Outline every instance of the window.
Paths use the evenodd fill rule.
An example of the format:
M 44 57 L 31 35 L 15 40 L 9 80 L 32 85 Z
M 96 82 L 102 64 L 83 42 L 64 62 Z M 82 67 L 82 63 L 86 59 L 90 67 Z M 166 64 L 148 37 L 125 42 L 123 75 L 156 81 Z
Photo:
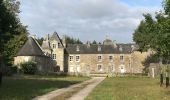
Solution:
M 60 47 L 60 43 L 58 43 L 58 47 Z
M 101 62 L 102 60 L 102 56 L 98 56 L 98 61 Z
M 76 62 L 79 62 L 80 60 L 80 56 L 78 54 L 76 57 Z
M 97 65 L 97 69 L 98 71 L 102 71 L 102 65 Z
M 112 62 L 113 60 L 113 56 L 109 56 L 109 61 Z
M 74 58 L 72 57 L 74 56 L 70 56 L 69 59 L 70 62 L 72 62 Z
M 56 54 L 53 54 L 52 57 L 55 61 L 56 58 Z
M 76 67 L 76 71 L 79 72 L 81 71 L 80 65 L 77 65 Z
M 74 68 L 75 67 L 71 65 L 69 69 L 69 72 L 75 72 Z
M 57 48 L 56 47 L 56 44 L 53 44 L 53 49 Z
M 120 61 L 124 61 L 124 56 L 122 54 L 120 57 Z

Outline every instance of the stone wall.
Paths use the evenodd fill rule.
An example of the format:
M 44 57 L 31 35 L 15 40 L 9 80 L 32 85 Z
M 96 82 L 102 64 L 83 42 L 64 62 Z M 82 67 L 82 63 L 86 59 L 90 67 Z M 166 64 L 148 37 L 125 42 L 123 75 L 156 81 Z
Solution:
M 142 73 L 144 68 L 144 65 L 143 67 L 142 63 L 148 55 L 148 53 L 141 53 L 136 51 L 131 54 L 69 54 L 68 58 L 68 72 L 73 73 L 77 72 L 84 73 L 111 73 L 109 72 L 116 73 Z M 76 56 L 80 56 L 80 61 L 78 62 L 76 62 Z M 102 56 L 102 61 L 98 61 L 98 56 Z M 109 56 L 113 56 L 113 61 L 111 61 L 109 60 Z M 102 70 L 98 70 L 98 65 L 100 65 L 102 66 Z M 73 56 L 73 61 L 69 61 L 70 60 L 69 56 Z M 124 58 L 124 60 L 122 61 L 120 60 L 120 56 L 123 56 Z
M 18 65 L 18 66 L 22 63 L 30 61 L 36 62 L 38 67 L 38 70 L 41 72 L 47 73 L 48 72 L 53 72 L 54 68 L 56 65 L 54 61 L 49 57 L 45 56 L 18 56 L 14 58 L 14 65 Z
M 64 52 L 63 48 L 56 48 L 58 49 L 53 49 L 53 54 L 56 54 L 56 59 L 55 60 L 57 64 L 57 66 L 61 67 L 60 68 L 60 71 L 64 71 Z
M 73 61 L 69 61 L 69 58 L 68 60 L 69 72 L 77 71 L 79 72 L 85 72 L 89 71 L 91 73 L 105 73 L 112 72 L 119 73 L 121 72 L 120 68 L 121 70 L 121 65 L 123 65 L 125 70 L 125 73 L 130 73 L 130 65 L 129 67 L 130 59 L 130 54 L 122 54 L 124 57 L 124 62 L 120 61 L 120 55 L 118 54 L 79 54 L 80 58 L 80 61 L 78 62 L 75 61 L 76 54 L 69 54 L 69 56 L 73 56 L 74 58 L 74 60 Z M 102 61 L 98 61 L 98 56 L 102 55 L 100 56 L 102 56 Z M 109 60 L 109 56 L 113 56 L 113 61 L 111 61 Z M 103 70 L 98 70 L 98 65 L 101 65 L 102 69 Z M 78 70 L 77 69 L 77 67 L 79 67 Z
M 142 65 L 144 64 L 142 64 L 147 57 L 148 56 L 150 55 L 150 52 L 142 52 L 142 53 L 138 51 L 134 51 L 131 55 L 132 59 L 132 73 L 142 73 L 145 66 Z

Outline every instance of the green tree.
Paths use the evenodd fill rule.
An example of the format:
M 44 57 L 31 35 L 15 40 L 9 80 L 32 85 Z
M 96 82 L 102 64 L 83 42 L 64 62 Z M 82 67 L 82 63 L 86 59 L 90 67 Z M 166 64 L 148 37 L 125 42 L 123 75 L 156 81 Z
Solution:
M 83 44 L 83 42 L 78 39 L 71 37 L 66 35 L 65 38 L 67 44 Z
M 1 11 L 0 18 L 0 79 L 1 81 L 1 76 L 3 71 L 3 67 L 4 67 L 8 66 L 12 64 L 12 60 L 14 56 L 18 50 L 21 46 L 22 45 L 23 45 L 27 38 L 27 33 L 26 26 L 23 26 L 22 23 L 21 23 L 18 15 L 20 11 L 19 12 L 19 7 L 20 3 L 16 0 L 0 0 L 0 13 Z
M 44 39 L 45 38 L 38 38 L 37 41 L 41 47 L 42 44 Z
M 97 44 L 97 42 L 95 40 L 91 43 L 93 44 Z
M 140 25 L 138 27 L 135 31 L 133 36 L 133 40 L 139 45 L 140 51 L 148 51 L 146 50 L 150 49 L 154 50 L 159 57 L 160 61 L 160 66 L 162 66 L 162 62 L 163 60 L 167 62 L 165 63 L 169 63 L 170 57 L 170 23 L 170 0 L 164 0 L 163 3 L 164 10 L 157 13 L 156 14 L 155 18 L 154 18 L 149 14 L 145 14 L 144 17 L 145 19 L 141 21 Z

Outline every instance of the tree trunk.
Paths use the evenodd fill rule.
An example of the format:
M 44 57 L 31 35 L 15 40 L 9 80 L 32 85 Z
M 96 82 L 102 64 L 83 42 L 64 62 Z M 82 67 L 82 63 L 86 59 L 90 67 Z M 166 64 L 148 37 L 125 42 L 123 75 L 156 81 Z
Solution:
M 1 64 L 2 66 L 1 62 L 0 60 L 0 87 L 2 83 L 2 67 Z
M 3 66 L 5 64 L 3 62 L 1 54 L 0 57 L 0 87 L 2 83 L 3 70 Z
M 170 87 L 169 86 L 169 77 L 166 77 L 166 88 Z
M 163 84 L 163 76 L 162 63 L 162 57 L 160 57 L 160 61 L 159 62 L 161 70 L 160 77 L 160 85 L 162 88 Z

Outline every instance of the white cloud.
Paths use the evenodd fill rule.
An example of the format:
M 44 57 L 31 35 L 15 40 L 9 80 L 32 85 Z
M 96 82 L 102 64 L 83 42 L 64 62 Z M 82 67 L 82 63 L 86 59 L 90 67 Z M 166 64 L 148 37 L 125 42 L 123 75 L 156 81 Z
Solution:
M 71 36 L 76 36 L 74 37 L 79 38 L 84 41 L 90 40 L 94 40 L 101 41 L 105 38 L 106 35 L 108 35 L 113 39 L 118 41 L 119 42 L 132 42 L 132 34 L 134 30 L 137 26 L 142 18 L 142 14 L 147 12 L 150 13 L 154 14 L 155 11 L 159 9 L 160 8 L 144 7 L 131 7 L 126 4 L 121 2 L 118 0 L 22 0 L 21 3 L 21 15 L 20 13 L 21 21 L 26 25 L 28 25 L 28 28 L 31 34 L 35 33 L 40 37 L 45 36 L 45 35 L 54 31 L 57 31 L 60 35 L 67 34 Z

